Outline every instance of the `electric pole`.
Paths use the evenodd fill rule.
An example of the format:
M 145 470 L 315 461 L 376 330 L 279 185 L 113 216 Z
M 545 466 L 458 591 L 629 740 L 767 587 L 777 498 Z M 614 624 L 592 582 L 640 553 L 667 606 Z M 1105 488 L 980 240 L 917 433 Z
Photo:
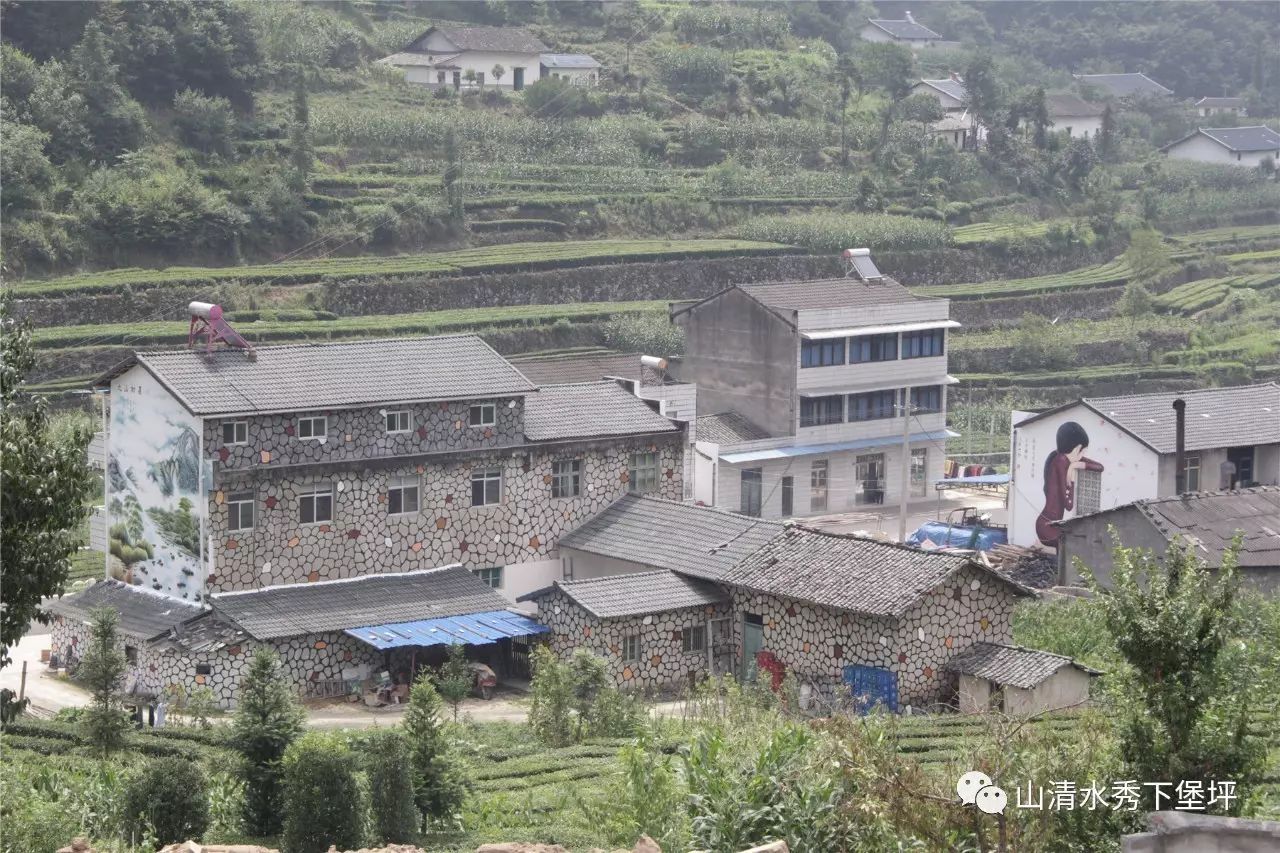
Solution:
M 911 452 L 910 447 L 910 422 L 912 410 L 910 399 L 911 388 L 908 386 L 902 390 L 902 403 L 901 408 L 903 420 L 903 430 L 901 451 L 898 541 L 904 543 L 907 536 L 906 531 L 910 482 Z

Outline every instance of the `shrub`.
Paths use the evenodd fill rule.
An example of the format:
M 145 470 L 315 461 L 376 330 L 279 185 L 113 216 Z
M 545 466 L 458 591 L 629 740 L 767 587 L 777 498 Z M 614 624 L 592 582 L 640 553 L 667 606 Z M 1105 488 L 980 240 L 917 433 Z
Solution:
M 364 840 L 368 811 L 367 792 L 360 782 L 356 758 L 341 736 L 311 731 L 289 746 L 283 758 L 283 796 L 284 818 L 281 842 L 283 853 L 324 853 L 331 845 L 343 850 L 359 848 Z
M 650 313 L 617 316 L 604 325 L 604 335 L 606 346 L 624 352 L 639 352 L 663 357 L 680 353 L 683 348 L 683 336 L 681 330 L 669 321 L 664 314 Z
M 403 726 L 409 744 L 415 800 L 424 819 L 428 822 L 443 820 L 454 814 L 461 804 L 464 792 L 460 774 L 441 718 L 442 700 L 429 675 L 424 672 L 415 682 L 411 690 L 409 708 L 405 715 Z
M 1015 369 L 1032 370 L 1045 370 L 1069 365 L 1074 358 L 1074 348 L 1059 328 L 1042 316 L 1028 313 L 1023 316 L 1014 337 L 1009 359 L 1010 366 Z
M 279 833 L 281 824 L 281 761 L 286 750 L 302 730 L 303 715 L 280 670 L 278 658 L 267 648 L 259 648 L 251 661 L 249 671 L 242 680 L 233 725 L 233 744 L 245 757 L 245 825 L 251 834 L 264 836 Z
M 766 240 L 800 246 L 819 252 L 838 252 L 850 247 L 868 247 L 875 251 L 941 248 L 950 244 L 952 236 L 944 223 L 915 217 L 871 213 L 855 214 L 824 213 L 764 216 L 749 220 L 735 229 L 735 235 L 744 239 Z
M 371 818 L 374 834 L 380 843 L 408 843 L 416 839 L 420 817 L 414 799 L 413 771 L 407 738 L 399 728 L 371 730 L 363 739 L 359 749 L 364 756 L 369 783 L 371 806 Z
M 439 679 L 438 691 L 440 695 L 452 708 L 453 720 L 457 722 L 460 703 L 469 696 L 474 680 L 465 655 L 465 648 L 459 644 L 449 646 L 446 660 Z
M 234 114 L 229 100 L 223 97 L 210 97 L 187 88 L 176 95 L 173 102 L 175 127 L 184 143 L 204 153 L 226 155 L 230 153 L 232 132 L 234 128 Z
M 123 796 L 126 825 L 132 836 L 139 838 L 149 834 L 161 845 L 200 838 L 208 827 L 210 818 L 206 775 L 199 765 L 180 758 L 157 758 L 149 761 L 127 779 Z
M 549 745 L 559 747 L 589 737 L 623 737 L 635 735 L 644 717 L 643 708 L 635 697 L 624 695 L 608 684 L 603 660 L 584 649 L 577 649 L 568 664 L 561 662 L 549 648 L 540 645 L 533 654 L 532 700 L 528 723 L 540 740 Z

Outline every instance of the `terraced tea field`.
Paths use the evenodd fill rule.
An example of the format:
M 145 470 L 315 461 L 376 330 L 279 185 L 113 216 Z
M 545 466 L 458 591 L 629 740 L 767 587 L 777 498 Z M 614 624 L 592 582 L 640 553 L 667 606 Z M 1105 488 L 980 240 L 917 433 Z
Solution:
M 1189 246 L 1210 247 L 1226 244 L 1236 244 L 1257 241 L 1280 241 L 1280 223 L 1248 226 L 1227 226 L 1168 236 L 1169 241 Z
M 1185 314 L 1192 314 L 1220 304 L 1233 291 L 1248 290 L 1263 291 L 1280 285 L 1280 270 L 1253 274 L 1202 279 L 1182 284 L 1154 299 L 1157 308 Z
M 1117 286 L 1125 284 L 1132 272 L 1122 259 L 1118 258 L 1107 263 L 1066 272 L 1021 279 L 1012 279 L 950 285 L 942 285 L 914 288 L 913 292 L 923 296 L 945 297 L 958 300 L 1031 295 L 1063 290 Z

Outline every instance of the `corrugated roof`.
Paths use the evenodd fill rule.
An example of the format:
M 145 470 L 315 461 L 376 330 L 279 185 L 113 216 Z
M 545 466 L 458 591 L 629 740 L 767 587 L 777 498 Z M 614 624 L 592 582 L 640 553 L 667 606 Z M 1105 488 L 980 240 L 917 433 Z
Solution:
M 696 421 L 697 440 L 731 445 L 770 437 L 768 432 L 750 421 L 736 410 L 721 413 L 701 416 Z
M 1067 657 L 1044 651 L 1009 645 L 984 642 L 979 642 L 955 656 L 945 665 L 944 670 L 986 679 L 1001 685 L 1024 689 L 1032 689 L 1066 666 L 1074 666 L 1091 675 L 1102 674 L 1095 670 L 1084 666 Z
M 869 23 L 881 29 L 895 38 L 909 40 L 941 40 L 942 36 L 926 27 L 914 21 L 906 20 L 872 19 L 868 18 Z
M 487 26 L 455 27 L 436 27 L 452 44 L 462 50 L 505 52 L 528 54 L 540 54 L 547 51 L 547 46 L 525 29 Z
M 529 636 L 549 632 L 548 628 L 525 615 L 503 610 L 496 610 L 472 614 L 376 625 L 347 629 L 343 632 L 380 650 L 411 646 L 487 644 L 506 638 Z
M 736 285 L 743 291 L 764 304 L 776 309 L 795 310 L 872 306 L 913 302 L 920 300 L 893 278 L 886 277 L 870 282 L 849 278 Z
M 649 497 L 628 495 L 616 501 L 596 516 L 560 539 L 560 546 L 716 581 L 732 573 L 737 563 L 781 531 L 781 524 L 731 513 L 723 510 Z
M 212 594 L 209 599 L 216 612 L 233 621 L 254 637 L 263 640 L 437 617 L 462 615 L 504 609 L 508 601 L 463 566 L 454 565 L 434 569 L 363 576 L 352 579 L 280 585 L 245 591 Z
M 512 362 L 530 380 L 541 385 L 595 382 L 607 377 L 619 377 L 638 381 L 641 374 L 640 353 L 610 354 L 572 354 L 564 356 L 533 358 L 511 358 Z
M 334 409 L 390 403 L 469 399 L 523 395 L 536 387 L 477 335 L 455 335 L 317 344 L 299 344 L 256 348 L 253 356 L 241 349 L 223 349 L 207 353 L 198 348 L 140 352 L 95 382 L 102 386 L 136 363 L 143 365 L 196 415 L 215 415 Z
M 949 78 L 942 79 L 922 79 L 920 83 L 943 92 L 956 100 L 963 101 L 967 100 L 968 96 L 967 91 L 962 81 Z
M 1176 418 L 1171 403 L 1181 397 L 1186 403 L 1186 423 L 1185 446 L 1188 451 L 1257 444 L 1280 443 L 1280 382 L 1255 385 L 1110 397 L 1084 398 L 1083 402 L 1134 435 L 1161 454 L 1176 451 Z
M 1280 150 L 1280 133 L 1264 125 L 1230 128 L 1199 128 L 1198 132 L 1217 142 L 1232 151 L 1248 152 Z
M 144 587 L 128 584 L 112 579 L 100 581 L 77 593 L 48 601 L 45 610 L 67 618 L 88 622 L 91 618 L 91 611 L 103 607 L 115 609 L 120 616 L 119 629 L 121 633 L 134 638 L 148 640 L 165 633 L 177 625 L 200 616 L 207 611 L 199 605 L 182 601 Z
M 561 54 L 543 53 L 540 58 L 540 63 L 550 68 L 565 69 L 595 69 L 601 67 L 600 63 L 591 56 L 586 54 Z
M 589 613 L 598 618 L 609 618 L 654 613 L 692 607 L 702 607 L 728 601 L 728 594 L 714 583 L 682 576 L 666 570 L 613 575 L 605 577 L 571 581 L 557 581 L 550 587 L 522 596 L 520 600 L 538 600 L 557 588 Z
M 1103 74 L 1078 74 L 1073 77 L 1084 83 L 1098 86 L 1117 98 L 1137 95 L 1173 95 L 1172 91 L 1141 73 L 1105 73 Z
M 1049 118 L 1101 117 L 1105 108 L 1087 101 L 1072 93 L 1060 93 L 1058 94 L 1046 94 L 1045 100 Z
M 970 566 L 1028 596 L 1034 592 L 964 557 L 937 553 L 853 535 L 827 533 L 797 525 L 788 525 L 785 530 L 747 557 L 725 582 L 744 588 L 867 615 L 883 617 L 899 617 L 953 575 Z
M 1133 506 L 1147 517 L 1169 541 L 1178 536 L 1194 547 L 1198 556 L 1212 563 L 1221 556 L 1238 533 L 1243 537 L 1238 559 L 1240 566 L 1280 568 L 1280 487 L 1265 486 L 1231 491 L 1194 493 L 1169 498 L 1138 501 Z
M 636 435 L 679 431 L 679 427 L 670 420 L 657 413 L 644 401 L 625 390 L 615 382 L 606 380 L 599 382 L 545 386 L 536 392 L 525 397 L 525 436 L 532 441 L 540 441 L 601 436 Z

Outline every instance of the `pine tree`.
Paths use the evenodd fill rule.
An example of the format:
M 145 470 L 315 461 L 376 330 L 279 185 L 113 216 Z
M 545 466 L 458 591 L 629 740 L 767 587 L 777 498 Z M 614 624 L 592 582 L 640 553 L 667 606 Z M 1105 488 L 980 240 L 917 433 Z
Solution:
M 119 612 L 112 608 L 100 608 L 91 612 L 91 636 L 76 676 L 92 693 L 92 702 L 83 712 L 81 726 L 87 739 L 99 753 L 106 754 L 122 748 L 129 723 L 122 705 L 119 692 L 127 667 L 126 656 L 121 648 L 118 631 Z
M 465 649 L 461 644 L 450 645 L 437 690 L 441 696 L 452 707 L 453 719 L 457 723 L 460 703 L 468 697 L 474 684 L 474 679 L 465 656 Z
M 405 715 L 403 726 L 409 745 L 414 777 L 415 799 L 421 814 L 428 823 L 444 819 L 455 813 L 461 804 L 464 793 L 461 780 L 441 718 L 442 700 L 429 674 L 423 673 L 411 688 L 409 707 Z
M 417 828 L 420 820 L 414 797 L 413 772 L 407 739 L 400 728 L 373 729 L 368 735 L 362 750 L 369 782 L 373 828 L 378 841 L 385 844 L 413 842 L 417 835 Z
M 293 100 L 293 117 L 289 129 L 290 162 L 292 167 L 291 181 L 296 189 L 304 188 L 314 165 L 309 122 L 309 107 L 307 90 L 305 80 L 300 74 L 294 89 Z
M 444 143 L 446 166 L 441 179 L 450 222 L 455 229 L 462 229 L 464 222 L 464 207 L 461 189 L 458 183 L 462 173 L 462 168 L 456 136 L 453 130 L 449 128 L 446 132 Z
M 1104 163 L 1111 162 L 1115 149 L 1115 119 L 1111 104 L 1106 104 L 1101 119 L 1100 126 L 1097 136 L 1097 150 L 1100 160 Z
M 303 714 L 280 671 L 278 657 L 268 649 L 258 648 L 238 691 L 236 712 L 233 722 L 233 743 L 246 759 L 244 818 L 249 834 L 264 836 L 280 833 L 282 823 L 281 761 L 286 750 L 302 731 Z

